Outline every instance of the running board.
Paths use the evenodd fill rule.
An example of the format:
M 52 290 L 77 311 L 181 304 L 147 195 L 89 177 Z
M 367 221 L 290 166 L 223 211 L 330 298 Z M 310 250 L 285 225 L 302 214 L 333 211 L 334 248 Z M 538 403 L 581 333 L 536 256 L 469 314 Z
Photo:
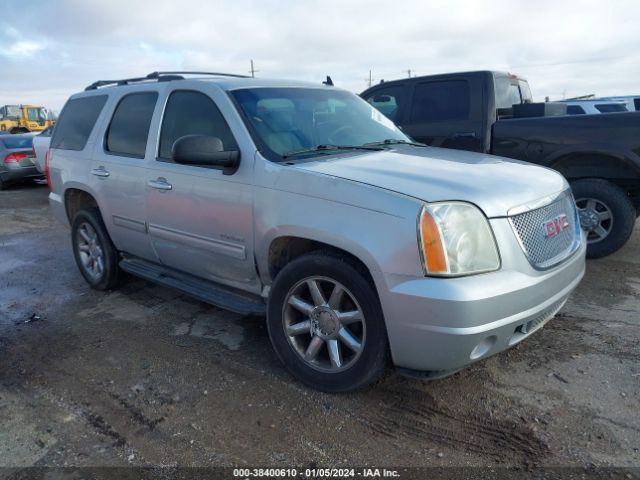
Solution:
M 210 282 L 151 263 L 143 260 L 131 258 L 125 258 L 118 263 L 121 269 L 131 274 L 161 285 L 179 290 L 193 297 L 210 304 L 244 315 L 255 315 L 264 316 L 266 312 L 266 305 L 261 297 L 242 292 L 216 283 Z

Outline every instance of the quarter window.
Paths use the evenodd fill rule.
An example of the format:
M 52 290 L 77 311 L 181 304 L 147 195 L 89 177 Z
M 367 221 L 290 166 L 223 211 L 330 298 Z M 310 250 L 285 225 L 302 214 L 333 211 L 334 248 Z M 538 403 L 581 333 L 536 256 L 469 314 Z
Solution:
M 454 80 L 450 81 L 439 81 L 417 84 L 415 90 L 411 114 L 411 123 L 426 123 L 446 121 L 465 120 L 469 120 L 470 108 L 470 88 L 469 83 L 465 80 Z
M 84 149 L 98 117 L 104 106 L 107 99 L 107 95 L 100 95 L 98 96 L 90 96 L 69 100 L 65 106 L 56 125 L 51 143 L 51 148 L 79 151 Z
M 140 158 L 144 158 L 151 121 L 158 96 L 156 92 L 132 93 L 122 98 L 115 110 L 105 140 L 105 150 L 110 153 L 118 155 Z
M 170 160 L 172 147 L 176 140 L 187 135 L 206 135 L 220 138 L 225 150 L 237 149 L 237 145 L 228 125 L 221 113 L 211 98 L 202 93 L 193 91 L 176 91 L 170 95 L 165 111 L 160 138 L 159 159 Z

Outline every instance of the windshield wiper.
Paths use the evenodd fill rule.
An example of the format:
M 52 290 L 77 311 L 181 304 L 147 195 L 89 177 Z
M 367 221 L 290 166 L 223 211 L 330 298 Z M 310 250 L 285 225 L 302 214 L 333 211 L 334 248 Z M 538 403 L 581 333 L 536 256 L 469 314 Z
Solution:
M 283 159 L 302 154 L 311 153 L 329 153 L 340 150 L 358 150 L 377 151 L 381 151 L 383 148 L 372 145 L 342 145 L 322 144 L 316 146 L 303 149 L 286 152 L 282 155 Z
M 386 140 L 366 143 L 362 146 L 377 146 L 401 144 L 408 145 L 423 147 L 427 147 L 428 145 L 423 143 L 415 142 L 408 141 L 399 139 L 384 139 Z

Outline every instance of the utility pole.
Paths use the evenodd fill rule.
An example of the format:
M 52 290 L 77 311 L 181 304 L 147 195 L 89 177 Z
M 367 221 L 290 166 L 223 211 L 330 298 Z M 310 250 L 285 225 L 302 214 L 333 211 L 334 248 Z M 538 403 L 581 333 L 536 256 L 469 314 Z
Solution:
M 369 74 L 368 79 L 365 79 L 365 80 L 368 84 L 369 87 L 371 87 L 373 83 L 372 72 L 373 71 L 369 70 Z
M 412 76 L 412 70 L 410 69 L 408 69 L 406 70 L 409 78 L 413 77 Z
M 254 78 L 256 73 L 260 71 L 254 69 L 254 63 L 252 59 L 250 61 L 250 65 L 251 67 L 249 73 L 251 73 L 251 77 Z

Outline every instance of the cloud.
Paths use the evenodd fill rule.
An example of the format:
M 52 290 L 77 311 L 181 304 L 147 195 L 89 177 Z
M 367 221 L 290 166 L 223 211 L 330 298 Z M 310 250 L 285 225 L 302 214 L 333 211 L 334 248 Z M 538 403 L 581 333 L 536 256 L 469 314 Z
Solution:
M 0 51 L 0 54 L 9 57 L 31 57 L 38 52 L 45 49 L 46 47 L 44 43 L 37 42 L 33 41 L 19 40 L 9 46 L 6 50 Z
M 496 69 L 516 72 L 528 78 L 536 99 L 596 93 L 601 95 L 638 93 L 636 83 L 640 73 L 640 4 L 634 0 L 620 0 L 603 6 L 601 0 L 578 0 L 570 2 L 513 0 L 399 0 L 392 2 L 381 0 L 297 0 L 219 0 L 215 1 L 189 0 L 174 2 L 157 0 L 89 2 L 83 0 L 18 2 L 7 0 L 0 26 L 0 41 L 10 46 L 0 57 L 0 94 L 5 101 L 38 101 L 58 109 L 67 96 L 99 78 L 137 76 L 156 70 L 191 69 L 247 73 L 252 58 L 260 76 L 299 79 L 319 82 L 329 73 L 337 85 L 358 92 L 365 88 L 370 69 L 375 81 L 405 77 L 408 68 L 419 75 L 477 69 Z M 28 25 L 29 29 L 15 29 L 14 25 Z

